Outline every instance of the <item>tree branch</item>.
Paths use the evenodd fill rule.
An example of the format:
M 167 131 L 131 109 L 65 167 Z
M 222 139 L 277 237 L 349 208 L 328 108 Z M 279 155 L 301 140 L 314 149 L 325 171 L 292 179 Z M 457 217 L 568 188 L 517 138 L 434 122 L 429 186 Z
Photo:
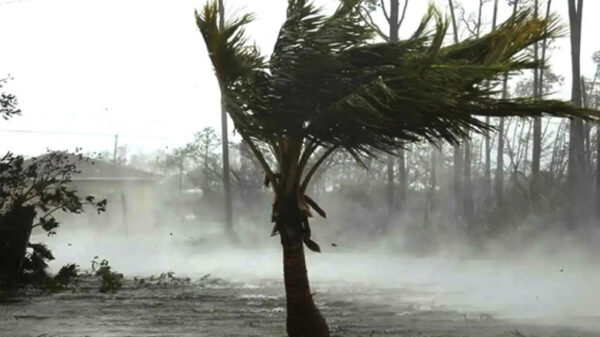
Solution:
M 375 30 L 376 33 L 385 40 L 388 41 L 390 40 L 389 36 L 386 35 L 378 26 L 374 21 L 371 15 L 367 9 L 363 7 L 363 10 L 366 15 L 366 16 L 359 12 L 359 14 L 364 21 L 365 21 L 368 26 Z
M 385 0 L 381 0 L 382 10 L 383 8 L 383 13 L 385 17 L 389 24 L 391 24 L 391 19 L 386 9 L 385 4 Z
M 402 14 L 397 26 L 398 28 L 399 29 L 400 29 L 402 25 L 405 18 L 405 13 L 406 15 L 407 8 L 409 1 L 410 0 L 405 0 L 405 3 L 403 9 Z

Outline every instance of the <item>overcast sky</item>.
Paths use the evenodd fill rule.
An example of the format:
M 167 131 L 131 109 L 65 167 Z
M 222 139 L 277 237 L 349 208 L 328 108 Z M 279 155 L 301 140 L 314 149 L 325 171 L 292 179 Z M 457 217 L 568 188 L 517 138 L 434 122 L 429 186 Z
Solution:
M 78 146 L 87 151 L 113 150 L 114 134 L 119 134 L 120 144 L 127 144 L 131 151 L 144 151 L 180 145 L 191 139 L 194 133 L 205 126 L 219 127 L 219 92 L 202 39 L 195 25 L 193 11 L 204 3 L 200 0 L 0 0 L 0 78 L 9 73 L 15 79 L 4 88 L 18 95 L 23 115 L 6 122 L 0 120 L 0 150 L 35 155 L 47 149 L 73 149 Z M 226 6 L 230 13 L 253 11 L 258 18 L 247 30 L 264 53 L 269 53 L 285 15 L 286 0 L 228 0 Z M 593 52 L 600 49 L 600 23 L 593 15 L 600 12 L 600 0 L 585 0 L 582 51 L 583 73 L 591 76 L 595 70 L 590 58 Z M 569 99 L 570 73 L 570 51 L 568 38 L 564 38 L 557 44 L 560 49 L 553 51 L 552 62 L 557 72 L 566 76 L 566 87 L 559 95 L 565 99 Z M 401 35 L 409 35 L 424 13 L 428 0 L 411 0 Z M 553 0 L 553 7 L 567 26 L 567 0 Z M 468 9 L 474 9 L 479 0 L 461 0 Z M 503 19 L 510 13 L 505 0 L 501 0 Z M 327 6 L 335 5 L 335 0 L 316 1 Z M 485 8 L 487 17 L 491 17 L 492 3 Z M 447 1 L 438 0 L 439 6 L 445 10 Z

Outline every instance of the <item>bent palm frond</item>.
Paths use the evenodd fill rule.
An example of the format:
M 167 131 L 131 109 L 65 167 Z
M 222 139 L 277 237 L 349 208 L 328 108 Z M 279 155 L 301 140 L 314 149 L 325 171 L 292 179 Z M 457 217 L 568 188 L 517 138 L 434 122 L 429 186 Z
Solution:
M 271 57 L 267 60 L 261 56 L 255 47 L 247 45 L 243 27 L 253 18 L 246 15 L 230 23 L 222 30 L 218 29 L 216 4 L 210 2 L 196 17 L 222 88 L 227 98 L 227 108 L 239 132 L 254 140 L 267 143 L 277 148 L 284 138 L 303 139 L 326 148 L 343 148 L 355 155 L 367 155 L 377 151 L 390 151 L 409 142 L 424 140 L 435 142 L 441 139 L 454 143 L 473 131 L 480 132 L 491 127 L 475 116 L 543 116 L 597 118 L 597 114 L 560 101 L 523 99 L 498 99 L 493 85 L 506 72 L 511 73 L 538 66 L 523 50 L 541 40 L 559 35 L 562 30 L 555 16 L 545 19 L 534 18 L 529 11 L 522 11 L 487 35 L 446 46 L 442 45 L 449 25 L 434 7 L 430 8 L 419 27 L 409 39 L 396 42 L 374 43 L 375 32 L 365 21 L 360 0 L 343 0 L 333 14 L 325 15 L 307 0 L 289 0 L 287 18 L 281 29 Z

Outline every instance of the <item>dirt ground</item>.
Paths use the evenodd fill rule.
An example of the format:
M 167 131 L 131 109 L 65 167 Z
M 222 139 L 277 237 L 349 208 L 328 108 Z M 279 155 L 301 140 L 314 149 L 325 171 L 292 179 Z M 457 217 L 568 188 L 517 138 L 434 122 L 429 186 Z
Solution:
M 0 305 L 0 336 L 13 337 L 35 336 L 76 337 L 110 337 L 137 336 L 141 337 L 230 336 L 284 336 L 285 306 L 281 280 L 259 280 L 244 282 L 229 281 L 210 276 L 196 280 L 184 281 L 166 277 L 143 281 L 127 280 L 124 289 L 114 294 L 99 294 L 96 281 L 81 281 L 77 290 L 40 296 L 20 298 Z M 583 323 L 567 328 L 555 323 L 542 326 L 545 322 L 525 321 L 518 322 L 495 318 L 493 314 L 475 311 L 457 311 L 447 307 L 433 305 L 425 300 L 429 296 L 426 292 L 397 288 L 375 288 L 363 285 L 338 282 L 318 282 L 313 286 L 318 304 L 328 321 L 334 336 L 532 336 L 575 337 L 600 336 L 600 331 L 585 327 L 586 318 L 581 318 Z

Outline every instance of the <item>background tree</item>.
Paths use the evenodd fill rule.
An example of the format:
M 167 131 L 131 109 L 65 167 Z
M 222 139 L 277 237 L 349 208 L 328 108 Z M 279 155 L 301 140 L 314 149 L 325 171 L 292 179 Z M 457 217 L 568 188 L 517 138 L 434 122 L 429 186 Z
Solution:
M 591 58 L 596 66 L 596 70 L 593 78 L 592 83 L 589 87 L 589 96 L 595 110 L 600 108 L 600 51 L 596 51 Z M 600 217 L 600 124 L 596 124 L 596 170 L 595 174 L 596 180 L 596 189 L 595 193 L 596 201 L 595 206 L 596 210 L 596 214 Z
M 387 199 L 389 215 L 391 216 L 396 208 L 401 205 L 404 201 L 407 182 L 405 153 L 403 149 L 399 149 L 396 154 L 387 156 Z M 369 10 L 365 11 L 370 26 L 374 28 L 384 40 L 391 42 L 395 42 L 399 41 L 399 32 L 407 12 L 409 0 L 405 0 L 402 11 L 400 12 L 400 0 L 389 0 L 389 6 L 386 0 L 374 0 L 365 4 L 377 5 L 382 8 L 383 13 L 389 28 L 387 34 L 378 29 L 371 16 Z M 394 165 L 398 157 L 398 167 L 399 189 L 400 193 L 396 193 L 394 173 Z M 383 232 L 387 231 L 390 219 L 386 222 Z M 395 200 L 395 194 L 399 195 L 399 200 Z
M 186 172 L 190 170 L 198 151 L 196 144 L 191 144 L 189 143 L 181 147 L 172 149 L 161 161 L 161 165 L 167 172 L 172 171 L 177 172 L 178 176 L 178 187 L 179 195 L 181 195 L 183 191 L 183 182 Z
M 219 171 L 218 168 L 223 166 L 218 154 L 219 140 L 216 132 L 213 128 L 207 127 L 195 134 L 193 142 L 186 145 L 192 159 L 191 170 L 188 175 L 195 185 L 202 188 L 205 193 L 213 192 L 222 187 L 220 185 L 225 183 L 223 176 Z
M 15 115 L 20 114 L 20 110 L 17 106 L 17 99 L 15 95 L 1 91 L 0 92 L 0 117 L 6 120 Z M 0 78 L 0 91 L 4 86 L 4 85 L 12 78 L 9 77 L 5 78 Z
M 503 201 L 504 187 L 504 149 L 505 119 L 500 116 L 498 128 L 498 140 L 496 164 L 494 187 L 496 201 L 498 205 L 502 205 Z M 502 83 L 502 99 L 509 99 L 508 88 L 508 73 L 505 72 Z M 512 5 L 512 17 L 516 16 L 518 11 L 519 0 L 514 0 L 508 2 Z
M 472 144 L 469 139 L 465 139 L 464 144 L 464 157 L 463 165 L 464 167 L 462 193 L 462 200 L 461 202 L 463 209 L 462 213 L 469 232 L 474 232 L 474 213 L 472 179 Z M 479 0 L 478 9 L 476 16 L 472 15 L 468 18 L 465 18 L 464 13 L 461 18 L 470 34 L 476 38 L 480 37 L 482 29 L 483 8 L 487 1 L 485 0 Z M 489 139 L 489 130 L 484 130 L 485 139 Z M 486 115 L 485 120 L 489 126 L 490 121 L 490 117 Z
M 447 26 L 434 8 L 430 8 L 424 19 L 410 39 L 393 43 L 371 43 L 375 33 L 363 19 L 362 0 L 342 0 L 336 11 L 327 17 L 305 0 L 293 0 L 288 3 L 287 17 L 281 29 L 271 57 L 267 61 L 255 47 L 247 45 L 242 27 L 253 18 L 246 15 L 219 28 L 217 7 L 214 2 L 206 4 L 200 13 L 196 13 L 197 24 L 204 38 L 217 77 L 226 96 L 227 110 L 240 134 L 266 173 L 266 183 L 276 194 L 272 212 L 273 234 L 279 235 L 283 250 L 284 280 L 287 302 L 287 331 L 289 336 L 329 336 L 327 324 L 314 304 L 307 276 L 304 247 L 319 251 L 319 246 L 312 240 L 309 219 L 313 211 L 325 217 L 325 212 L 306 194 L 307 188 L 319 167 L 336 151 L 345 151 L 364 167 L 366 158 L 375 158 L 411 142 L 443 140 L 455 144 L 471 132 L 482 132 L 491 127 L 475 116 L 538 116 L 545 113 L 560 116 L 586 116 L 585 112 L 561 102 L 524 99 L 513 100 L 493 98 L 486 82 L 495 80 L 505 72 L 535 67 L 536 63 L 519 52 L 557 31 L 555 20 L 534 20 L 528 12 L 520 13 L 488 35 L 443 47 Z M 275 165 L 268 165 L 267 152 L 275 159 Z M 435 29 L 429 34 L 431 21 L 435 21 Z
M 584 139 L 584 127 L 582 119 L 575 119 L 570 122 L 569 143 L 569 160 L 568 173 L 569 193 L 571 201 L 568 213 L 569 222 L 572 226 L 576 226 L 579 221 L 586 218 L 588 207 L 586 207 L 589 201 L 586 181 L 585 162 Z M 581 67 L 580 63 L 581 53 L 581 33 L 583 10 L 583 0 L 568 0 L 570 36 L 572 63 L 572 103 L 577 106 L 582 106 L 581 73 Z
M 532 186 L 533 196 L 536 200 L 539 196 L 540 173 L 542 152 L 542 122 L 541 118 L 535 118 L 533 128 L 532 161 Z M 539 99 L 541 99 L 544 93 L 545 67 L 542 67 L 534 69 L 534 78 L 533 89 L 535 96 Z M 542 53 L 541 58 L 543 63 L 546 59 L 547 41 L 545 38 L 541 44 Z M 552 0 L 548 0 L 546 7 L 546 18 L 549 18 L 550 14 Z M 537 43 L 534 46 L 534 56 L 535 60 L 539 60 L 539 47 Z M 538 17 L 539 7 L 539 0 L 534 0 L 534 8 L 535 16 Z
M 456 220 L 461 219 L 464 215 L 463 192 L 464 164 L 464 157 L 459 144 L 455 144 L 453 152 L 453 163 L 454 181 L 453 179 L 454 196 L 453 200 L 454 204 L 454 215 Z M 448 0 L 452 26 L 453 40 L 455 44 L 459 44 L 459 35 L 455 5 L 453 0 Z

